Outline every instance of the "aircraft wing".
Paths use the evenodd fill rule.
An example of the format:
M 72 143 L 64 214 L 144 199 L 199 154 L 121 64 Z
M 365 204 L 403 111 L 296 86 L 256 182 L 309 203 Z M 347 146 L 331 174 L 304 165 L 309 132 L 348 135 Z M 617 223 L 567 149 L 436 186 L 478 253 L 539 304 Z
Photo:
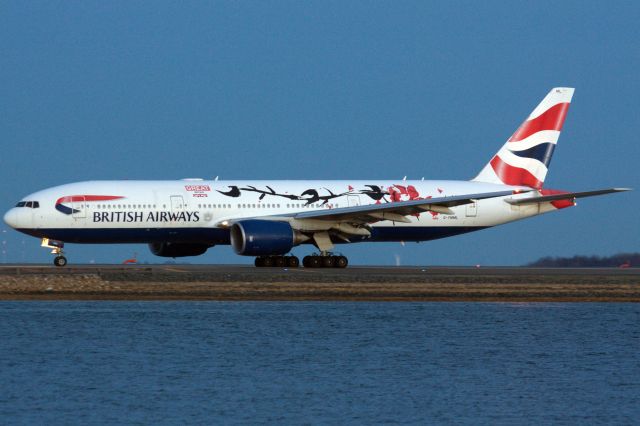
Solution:
M 397 202 L 328 209 L 294 213 L 286 216 L 298 220 L 311 219 L 333 221 L 352 221 L 364 224 L 385 220 L 404 222 L 410 221 L 406 216 L 429 211 L 445 214 L 453 214 L 451 207 L 472 203 L 477 200 L 512 195 L 514 191 L 499 191 L 494 192 L 470 194 Z
M 538 196 L 527 198 L 523 198 L 511 200 L 504 200 L 513 205 L 519 205 L 540 203 L 561 200 L 573 200 L 579 198 L 601 195 L 611 193 L 627 191 L 632 190 L 629 188 L 612 188 L 608 189 L 604 189 L 591 191 L 557 194 L 542 196 Z

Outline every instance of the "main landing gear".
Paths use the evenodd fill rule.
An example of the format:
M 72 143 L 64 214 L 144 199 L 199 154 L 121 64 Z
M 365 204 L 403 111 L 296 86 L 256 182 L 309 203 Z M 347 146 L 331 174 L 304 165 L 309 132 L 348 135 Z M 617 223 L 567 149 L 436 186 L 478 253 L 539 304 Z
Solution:
M 295 256 L 260 256 L 256 258 L 254 263 L 256 267 L 290 267 L 294 268 L 298 267 L 300 263 L 298 258 Z
M 303 257 L 303 266 L 307 268 L 345 268 L 348 264 L 348 260 L 345 256 L 339 255 L 333 255 L 326 253 L 322 254 L 316 254 Z M 299 259 L 295 256 L 260 256 L 255 258 L 255 267 L 286 267 L 295 268 L 300 265 Z
M 347 257 L 340 255 L 323 254 L 317 255 L 312 255 L 303 257 L 303 266 L 309 268 L 344 268 L 348 265 L 348 261 Z
M 56 255 L 53 262 L 55 266 L 59 267 L 63 267 L 67 265 L 67 260 L 64 254 L 63 247 L 64 249 L 64 243 L 60 241 L 50 240 L 47 238 L 43 238 L 41 244 L 42 247 L 48 248 L 52 249 L 51 253 Z

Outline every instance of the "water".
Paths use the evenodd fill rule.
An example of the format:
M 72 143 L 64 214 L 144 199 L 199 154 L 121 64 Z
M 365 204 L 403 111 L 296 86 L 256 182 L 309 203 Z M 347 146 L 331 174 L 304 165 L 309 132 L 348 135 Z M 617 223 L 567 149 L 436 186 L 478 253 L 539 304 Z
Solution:
M 424 424 L 521 424 L 636 423 L 640 417 L 640 304 L 369 303 L 161 302 L 1 302 L 0 307 L 0 417 L 5 424 L 55 423 L 60 424 L 111 423 L 165 424 L 219 423 Z

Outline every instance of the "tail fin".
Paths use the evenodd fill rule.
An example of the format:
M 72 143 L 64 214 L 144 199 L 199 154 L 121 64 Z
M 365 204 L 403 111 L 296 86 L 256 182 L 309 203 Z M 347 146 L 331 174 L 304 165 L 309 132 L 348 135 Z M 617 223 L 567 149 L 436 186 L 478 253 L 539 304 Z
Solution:
M 553 152 L 557 142 L 574 92 L 574 88 L 553 88 L 492 159 L 473 180 L 474 181 L 512 185 L 521 185 L 538 189 L 542 188 Z

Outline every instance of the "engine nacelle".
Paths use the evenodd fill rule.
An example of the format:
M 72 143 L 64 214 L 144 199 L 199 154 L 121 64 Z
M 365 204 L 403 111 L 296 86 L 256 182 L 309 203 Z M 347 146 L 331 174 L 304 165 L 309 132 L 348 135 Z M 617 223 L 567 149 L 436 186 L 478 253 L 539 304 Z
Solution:
M 272 255 L 279 255 L 288 253 L 292 247 L 303 240 L 304 236 L 293 230 L 289 223 L 285 222 L 262 220 L 246 220 L 235 223 L 230 230 L 230 236 L 231 244 L 237 254 L 249 256 Z
M 149 246 L 150 250 L 154 255 L 164 257 L 173 257 L 171 258 L 190 256 L 196 256 L 204 254 L 211 245 L 188 243 L 179 243 L 163 242 L 150 243 Z

